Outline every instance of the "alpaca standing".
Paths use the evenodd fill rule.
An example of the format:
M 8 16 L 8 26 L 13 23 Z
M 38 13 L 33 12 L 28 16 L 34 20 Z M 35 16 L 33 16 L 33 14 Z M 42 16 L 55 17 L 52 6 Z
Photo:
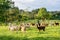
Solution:
M 15 25 L 12 25 L 10 22 L 9 26 L 9 30 L 13 31 L 17 31 L 18 29 L 19 28 Z
M 46 27 L 45 23 L 39 23 L 39 20 L 37 26 L 37 27 L 39 31 L 41 30 L 45 31 L 45 25 Z
M 24 23 L 23 22 L 20 26 L 21 31 L 24 32 L 26 31 L 26 27 Z

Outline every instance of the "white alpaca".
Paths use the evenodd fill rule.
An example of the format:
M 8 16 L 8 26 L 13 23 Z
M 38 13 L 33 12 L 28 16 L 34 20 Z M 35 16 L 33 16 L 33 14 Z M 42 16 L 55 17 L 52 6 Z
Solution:
M 14 30 L 18 30 L 18 27 L 15 25 L 9 24 L 9 30 L 14 31 Z

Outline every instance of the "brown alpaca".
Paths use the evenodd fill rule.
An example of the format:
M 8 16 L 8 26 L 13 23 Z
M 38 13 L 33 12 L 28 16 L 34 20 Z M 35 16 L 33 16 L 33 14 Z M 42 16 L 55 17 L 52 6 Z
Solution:
M 39 20 L 37 26 L 37 27 L 39 31 L 41 30 L 45 31 L 46 24 L 44 22 L 40 23 L 39 24 Z
M 58 22 L 54 22 L 56 23 L 54 24 L 58 26 L 60 24 Z
M 32 23 L 31 22 L 32 26 L 36 25 L 33 23 Z
M 45 25 L 42 25 L 38 24 L 37 27 L 39 31 L 41 30 L 45 31 Z

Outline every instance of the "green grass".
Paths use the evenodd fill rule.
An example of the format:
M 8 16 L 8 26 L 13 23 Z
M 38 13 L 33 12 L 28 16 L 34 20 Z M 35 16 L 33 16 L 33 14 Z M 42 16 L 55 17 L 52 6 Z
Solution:
M 10 31 L 8 30 L 8 26 L 0 26 L 0 40 L 60 40 L 60 26 L 52 27 L 46 27 L 46 28 L 45 32 L 41 30 L 40 33 L 36 27 L 32 27 L 28 29 L 27 30 L 27 31 L 23 33 L 24 32 L 18 31 Z

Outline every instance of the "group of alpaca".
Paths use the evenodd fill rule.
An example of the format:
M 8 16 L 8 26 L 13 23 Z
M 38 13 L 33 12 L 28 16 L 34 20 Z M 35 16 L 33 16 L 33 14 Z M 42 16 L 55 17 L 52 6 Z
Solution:
M 28 24 L 21 23 L 18 27 L 15 23 L 14 25 L 10 23 L 9 26 L 9 30 L 12 31 L 16 31 L 21 30 L 22 31 L 26 31 L 26 28 L 29 28 L 31 26 Z
M 29 24 L 21 23 L 19 27 L 15 25 L 9 24 L 9 30 L 14 31 L 16 31 L 21 30 L 22 32 L 26 31 L 26 28 L 30 28 L 30 26 L 31 24 L 27 23 Z M 39 31 L 41 30 L 45 31 L 46 26 L 47 26 L 49 25 L 43 22 L 41 23 L 38 21 L 36 25 L 34 24 L 32 24 L 34 26 L 35 25 Z M 55 23 L 53 24 L 58 25 L 60 24 L 55 22 Z

